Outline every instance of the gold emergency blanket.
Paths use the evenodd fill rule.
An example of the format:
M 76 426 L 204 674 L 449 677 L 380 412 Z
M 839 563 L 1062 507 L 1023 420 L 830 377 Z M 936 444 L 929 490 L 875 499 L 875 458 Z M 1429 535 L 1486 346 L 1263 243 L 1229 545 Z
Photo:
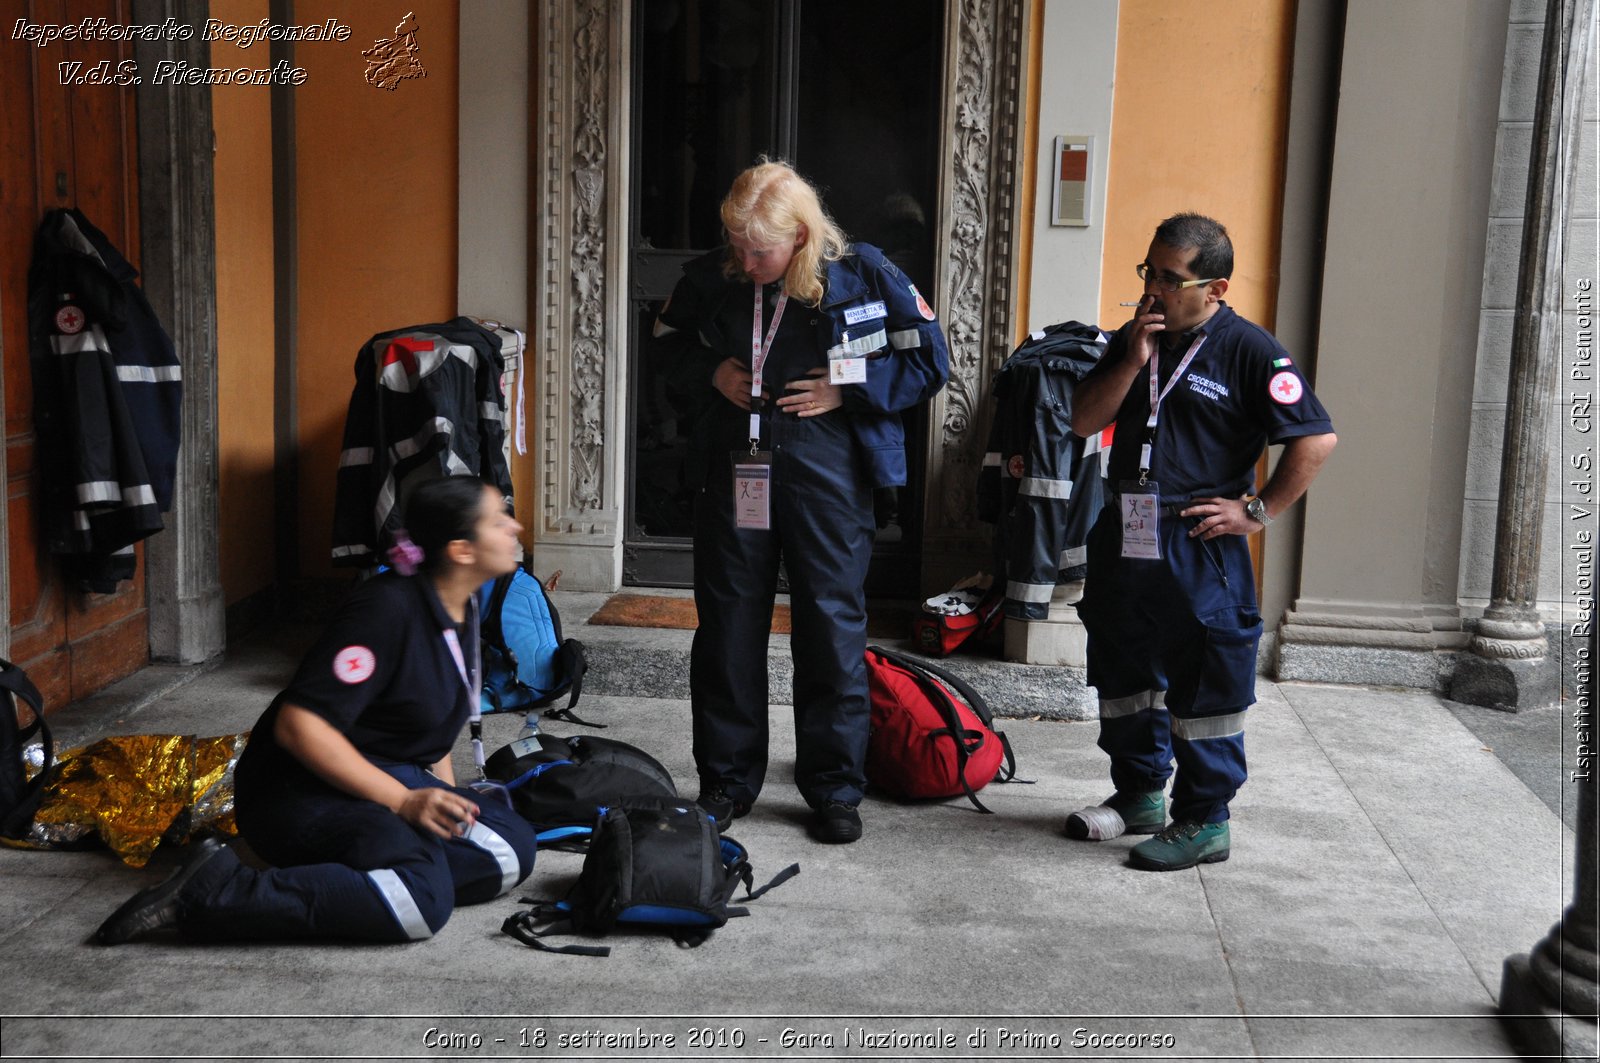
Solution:
M 108 737 L 60 756 L 29 833 L 15 844 L 29 848 L 80 848 L 96 835 L 128 865 L 141 868 L 164 839 L 180 845 L 197 833 L 237 834 L 234 818 L 233 770 L 248 737 L 247 733 L 213 737 L 186 735 L 137 735 Z

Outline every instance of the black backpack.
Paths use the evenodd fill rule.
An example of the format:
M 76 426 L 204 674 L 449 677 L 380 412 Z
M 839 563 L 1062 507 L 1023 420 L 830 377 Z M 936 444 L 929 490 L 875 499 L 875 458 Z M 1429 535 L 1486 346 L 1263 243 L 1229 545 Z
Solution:
M 0 709 L 0 836 L 19 839 L 28 832 L 40 803 L 53 766 L 53 739 L 44 719 L 42 698 L 23 670 L 7 661 L 0 660 L 0 686 L 7 694 Z M 37 733 L 40 739 L 43 752 L 42 769 L 29 779 L 24 758 L 25 748 Z M 25 729 L 19 725 L 15 702 L 19 696 L 31 707 L 34 719 Z
M 563 638 L 559 613 L 542 584 L 524 561 L 517 569 L 492 581 L 480 590 L 483 691 L 481 709 L 482 713 L 526 711 L 550 705 L 567 692 L 566 707 L 548 709 L 543 715 L 589 726 L 604 727 L 579 719 L 572 711 L 580 696 L 587 665 L 583 644 L 577 639 Z
M 799 873 L 799 864 L 790 865 L 761 888 L 753 888 L 753 874 L 746 849 L 733 839 L 722 836 L 714 820 L 696 805 L 655 800 L 630 802 L 604 810 L 594 825 L 593 838 L 578 881 L 563 901 L 533 901 L 534 907 L 509 917 L 502 925 L 503 932 L 540 951 L 605 957 L 611 950 L 605 946 L 551 946 L 542 940 L 546 935 L 572 932 L 602 936 L 621 928 L 666 930 L 680 947 L 698 947 L 731 918 L 748 915 L 747 909 L 729 904 L 742 882 L 746 892 L 743 900 L 752 900 Z
M 507 787 L 513 809 L 536 828 L 539 847 L 584 851 L 598 816 L 604 808 L 630 800 L 656 798 L 676 801 L 678 794 L 670 773 L 653 756 L 625 742 L 588 735 L 561 737 L 541 733 L 509 744 L 487 758 L 485 775 Z

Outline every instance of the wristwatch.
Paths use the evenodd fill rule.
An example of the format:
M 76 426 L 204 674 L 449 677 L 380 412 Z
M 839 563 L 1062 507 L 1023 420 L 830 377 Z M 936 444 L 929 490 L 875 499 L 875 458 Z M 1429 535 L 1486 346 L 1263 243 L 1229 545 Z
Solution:
M 1253 496 L 1246 500 L 1244 507 L 1247 516 L 1264 527 L 1270 525 L 1273 519 L 1268 514 L 1265 503 L 1259 496 Z

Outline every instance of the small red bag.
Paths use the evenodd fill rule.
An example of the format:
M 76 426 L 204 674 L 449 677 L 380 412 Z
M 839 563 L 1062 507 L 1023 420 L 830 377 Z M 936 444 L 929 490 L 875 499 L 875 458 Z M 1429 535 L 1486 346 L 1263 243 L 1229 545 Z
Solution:
M 1003 620 L 1004 592 L 998 588 L 989 592 L 969 612 L 958 615 L 937 614 L 924 612 L 914 619 L 912 625 L 912 638 L 919 652 L 946 657 L 964 644 L 976 645 L 999 628 Z
M 968 684 L 942 670 L 874 645 L 866 650 L 871 714 L 871 726 L 865 771 L 872 786 L 903 798 L 945 798 L 965 794 L 981 813 L 990 813 L 975 793 L 997 778 L 1006 783 L 1015 777 L 1015 759 L 1005 735 L 994 730 L 988 706 Z

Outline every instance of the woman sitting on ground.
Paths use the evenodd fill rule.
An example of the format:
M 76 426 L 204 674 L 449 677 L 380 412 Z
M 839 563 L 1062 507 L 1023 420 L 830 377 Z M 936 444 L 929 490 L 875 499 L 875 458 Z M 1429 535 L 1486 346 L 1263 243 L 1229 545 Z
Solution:
M 202 940 L 342 938 L 397 942 L 426 939 L 443 927 L 456 904 L 482 903 L 504 894 L 526 878 L 534 866 L 534 829 L 506 806 L 455 784 L 450 755 L 480 688 L 476 592 L 487 581 L 515 569 L 520 525 L 508 514 L 500 492 L 472 477 L 446 477 L 419 485 L 405 506 L 409 535 L 391 555 L 397 567 L 359 586 L 252 731 L 235 773 L 236 812 L 241 835 L 270 868 L 252 869 L 214 837 L 200 842 L 168 880 L 134 895 L 97 930 L 95 940 L 113 946 L 168 926 Z

